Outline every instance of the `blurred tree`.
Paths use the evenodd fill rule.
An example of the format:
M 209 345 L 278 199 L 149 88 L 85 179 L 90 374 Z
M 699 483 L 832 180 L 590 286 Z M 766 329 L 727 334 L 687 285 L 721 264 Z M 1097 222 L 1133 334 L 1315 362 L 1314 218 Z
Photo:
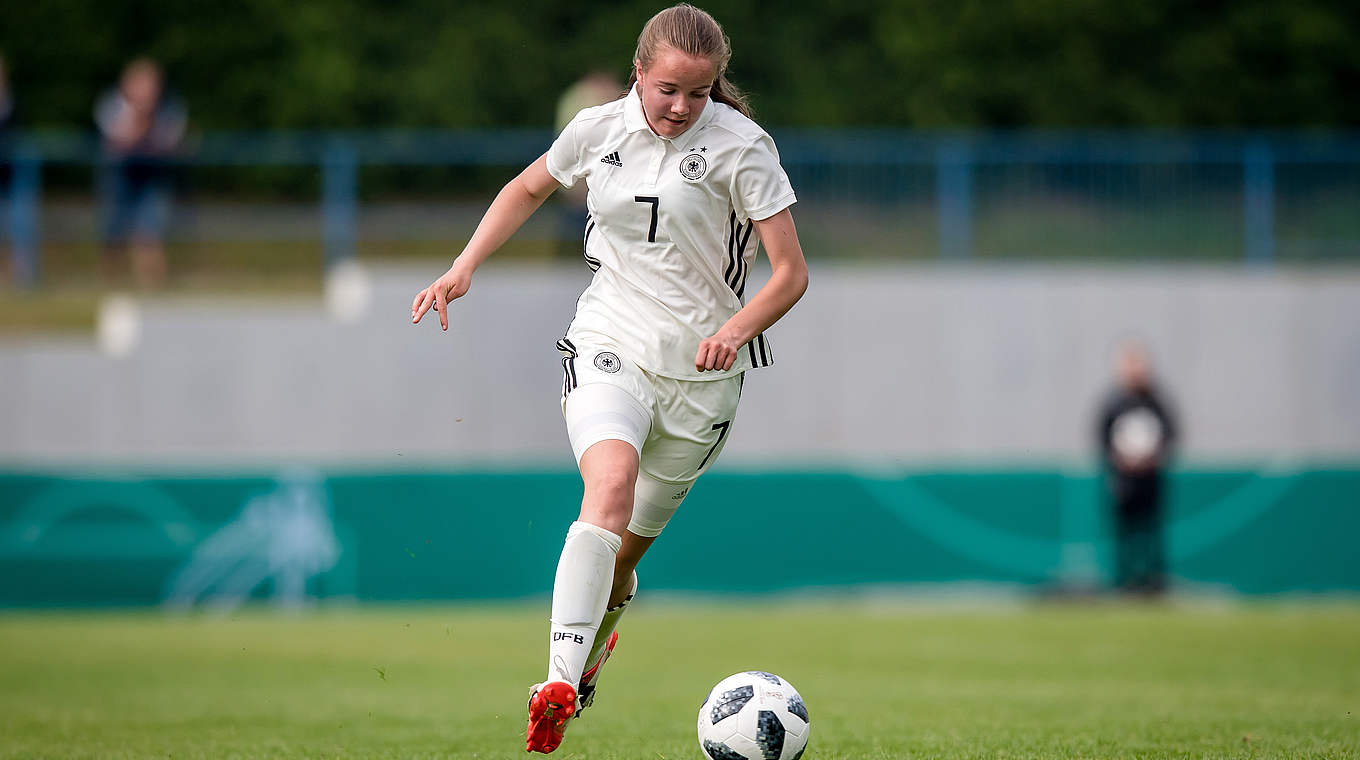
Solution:
M 1168 0 L 922 0 L 898 2 L 788 0 L 778 6 L 725 0 L 703 3 L 726 27 L 735 47 L 731 76 L 752 93 L 759 118 L 771 125 L 974 127 L 1360 125 L 1360 4 L 1339 0 L 1220 0 L 1190 4 Z M 586 71 L 603 66 L 626 76 L 637 32 L 647 17 L 665 4 L 632 0 L 606 6 L 534 0 L 498 1 L 242 0 L 230 4 L 135 0 L 46 0 L 7 6 L 0 38 L 29 125 L 89 126 L 91 103 L 129 58 L 146 54 L 162 62 L 200 128 L 548 125 L 557 93 Z

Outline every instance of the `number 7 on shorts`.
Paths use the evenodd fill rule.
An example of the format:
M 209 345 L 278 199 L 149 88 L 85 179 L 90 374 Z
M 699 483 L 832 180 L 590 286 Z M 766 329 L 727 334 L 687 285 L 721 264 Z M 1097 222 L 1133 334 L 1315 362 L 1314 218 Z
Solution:
M 705 456 L 697 469 L 702 470 L 705 464 L 722 442 L 730 427 L 731 420 L 713 424 L 710 430 L 721 430 L 720 435 L 714 445 Z

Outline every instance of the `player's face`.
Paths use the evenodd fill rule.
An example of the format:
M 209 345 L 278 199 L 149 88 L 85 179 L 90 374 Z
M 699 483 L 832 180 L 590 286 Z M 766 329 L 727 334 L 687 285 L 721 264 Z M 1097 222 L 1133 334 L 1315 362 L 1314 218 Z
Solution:
M 654 132 L 664 137 L 673 138 L 682 134 L 698 119 L 708 102 L 711 88 L 716 76 L 716 64 L 708 59 L 690 56 L 671 47 L 662 47 L 648 68 L 644 71 L 639 65 L 637 73 L 638 86 L 646 119 Z

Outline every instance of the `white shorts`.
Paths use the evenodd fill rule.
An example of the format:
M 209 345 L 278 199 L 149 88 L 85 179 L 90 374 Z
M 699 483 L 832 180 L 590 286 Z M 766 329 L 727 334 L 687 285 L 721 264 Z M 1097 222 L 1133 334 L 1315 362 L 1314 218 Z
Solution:
M 576 462 L 596 442 L 613 439 L 628 442 L 639 452 L 639 474 L 632 517 L 628 529 L 639 536 L 652 537 L 658 535 L 689 492 L 692 483 L 716 461 L 727 439 L 741 394 L 742 374 L 711 381 L 688 381 L 659 376 L 642 369 L 613 351 L 576 345 L 566 338 L 558 342 L 564 369 L 562 408 Z

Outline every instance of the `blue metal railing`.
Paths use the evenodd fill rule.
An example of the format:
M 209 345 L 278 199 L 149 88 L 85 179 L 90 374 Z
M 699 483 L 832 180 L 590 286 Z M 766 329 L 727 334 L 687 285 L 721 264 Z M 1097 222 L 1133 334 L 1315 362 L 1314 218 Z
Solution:
M 1023 211 L 1030 200 L 1055 196 L 1107 209 L 1084 220 L 1090 230 L 1103 226 L 1109 207 L 1142 214 L 1139 204 L 1182 202 L 1175 196 L 1215 192 L 1240 215 L 1240 227 L 1208 233 L 1240 241 L 1240 261 L 1265 267 L 1278 259 L 1281 167 L 1312 177 L 1342 178 L 1331 199 L 1344 221 L 1348 207 L 1360 221 L 1360 134 L 1319 132 L 1202 133 L 1167 131 L 1091 132 L 921 132 L 894 130 L 773 130 L 784 162 L 805 201 L 888 207 L 908 203 L 933 207 L 935 254 L 946 261 L 1007 255 L 1042 256 L 1042 250 L 993 242 L 1007 233 L 987 230 L 980 217 L 1008 204 Z M 205 133 L 172 161 L 186 167 L 312 166 L 320 169 L 321 238 L 327 266 L 355 254 L 361 166 L 518 166 L 528 164 L 550 144 L 552 133 L 537 129 L 419 130 L 235 133 Z M 16 282 L 29 287 L 39 280 L 44 168 L 50 166 L 96 166 L 103 160 L 97 141 L 87 133 L 42 131 L 14 135 L 0 147 L 0 159 L 11 165 L 7 220 Z M 1348 259 L 1360 252 L 1360 222 L 1352 229 L 1343 221 L 1344 230 L 1317 236 Z M 1170 171 L 1170 179 L 1141 176 L 1144 169 Z M 1298 191 L 1298 204 L 1306 206 L 1307 192 Z

